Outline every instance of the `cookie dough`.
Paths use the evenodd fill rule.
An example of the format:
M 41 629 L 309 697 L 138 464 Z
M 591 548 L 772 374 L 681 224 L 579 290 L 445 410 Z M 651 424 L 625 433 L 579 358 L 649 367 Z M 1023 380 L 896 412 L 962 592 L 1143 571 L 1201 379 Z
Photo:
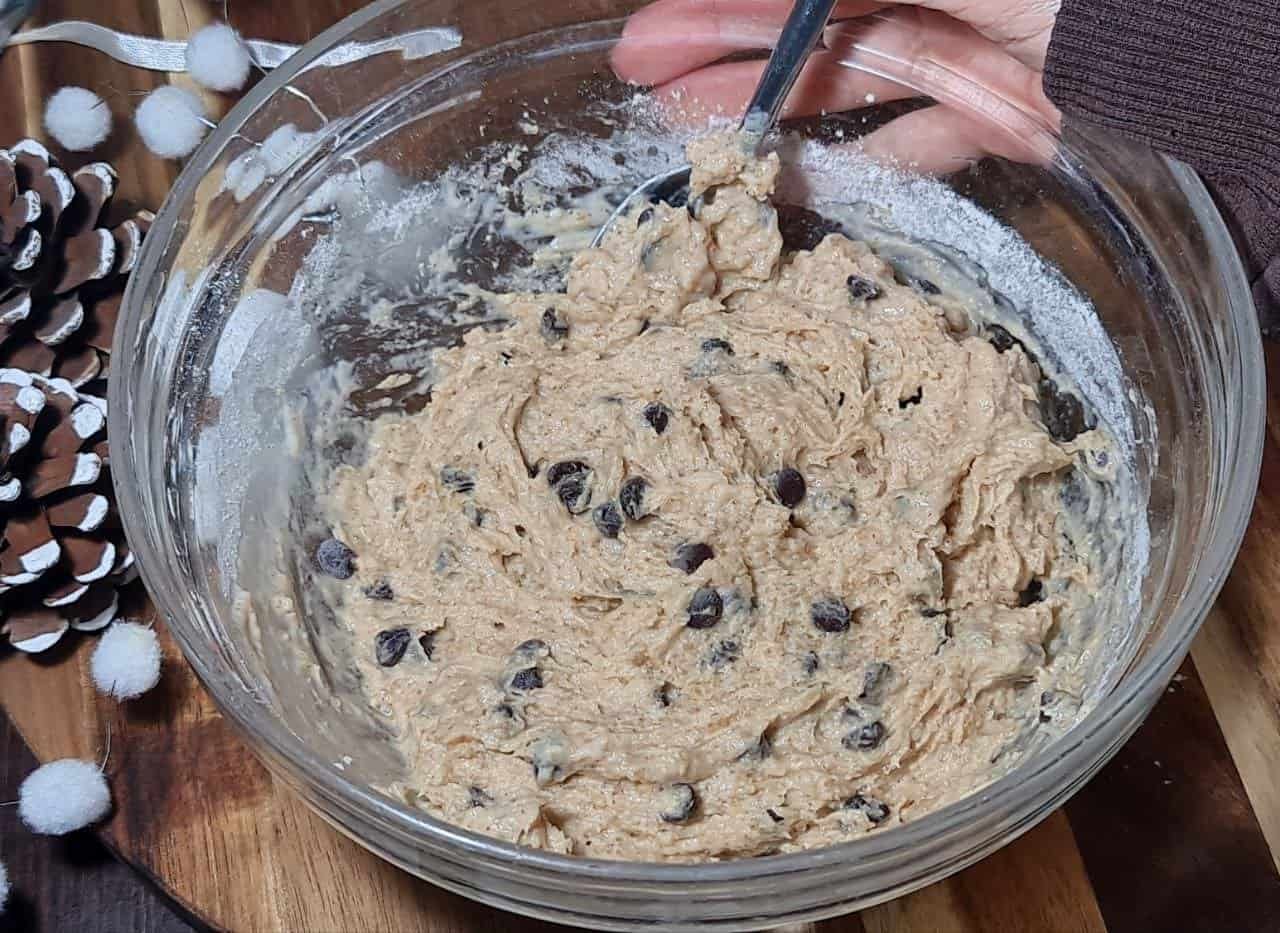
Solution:
M 1076 400 L 1043 385 L 1038 367 L 1015 339 L 942 308 L 932 282 L 895 280 L 893 269 L 861 243 L 830 234 L 813 251 L 785 252 L 771 195 L 778 160 L 746 158 L 730 135 L 695 141 L 692 209 L 649 206 L 574 260 L 566 294 L 500 296 L 510 327 L 470 332 L 461 346 L 441 352 L 431 402 L 419 413 L 377 419 L 360 463 L 336 471 L 332 531 L 349 549 L 339 607 L 370 702 L 385 718 L 407 762 L 407 778 L 392 790 L 445 821 L 525 845 L 588 856 L 651 860 L 712 860 L 823 846 L 914 819 L 993 780 L 1046 720 L 1072 660 L 1054 647 L 1080 622 L 1092 589 L 1089 553 L 1074 544 L 1062 493 L 1079 449 L 1106 441 L 1081 426 Z

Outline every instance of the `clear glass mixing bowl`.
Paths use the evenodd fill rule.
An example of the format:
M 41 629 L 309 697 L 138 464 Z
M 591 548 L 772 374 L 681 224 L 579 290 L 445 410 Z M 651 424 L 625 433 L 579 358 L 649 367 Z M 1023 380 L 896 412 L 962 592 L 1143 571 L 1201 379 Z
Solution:
M 613 78 L 608 59 L 632 3 L 598 0 L 513 4 L 492 0 L 382 0 L 328 30 L 246 96 L 190 161 L 156 220 L 126 297 L 115 344 L 110 389 L 113 466 L 122 514 L 146 582 L 196 673 L 257 755 L 332 824 L 383 857 L 450 890 L 517 912 L 595 928 L 746 929 L 846 912 L 902 894 L 956 871 L 1035 825 L 1100 768 L 1141 722 L 1185 654 L 1233 559 L 1254 499 L 1263 430 L 1263 366 L 1254 309 L 1231 241 L 1203 186 L 1188 169 L 1128 143 L 1083 131 L 1066 139 L 998 94 L 951 68 L 860 48 L 853 67 L 962 110 L 1020 145 L 1035 165 L 989 158 L 944 181 L 1019 234 L 1091 300 L 1123 371 L 1123 391 L 1106 401 L 1132 432 L 1135 471 L 1149 491 L 1150 550 L 1138 618 L 1112 642 L 1116 663 L 1092 711 L 1067 734 L 969 798 L 900 827 L 822 850 L 703 865 L 655 865 L 564 857 L 520 848 L 446 825 L 372 789 L 399 766 L 353 694 L 351 675 L 323 637 L 334 621 L 306 594 L 305 543 L 315 517 L 291 464 L 306 455 L 341 457 L 348 450 L 313 389 L 326 373 L 340 370 L 358 386 L 346 413 L 368 417 L 423 401 L 389 380 L 416 339 L 454 339 L 466 313 L 376 325 L 367 312 L 376 302 L 412 299 L 413 264 L 382 248 L 330 283 L 328 308 L 291 289 L 297 272 L 336 217 L 393 202 L 402 186 L 465 162 L 493 141 L 543 145 L 557 133 L 605 141 L 618 131 L 617 113 L 597 104 L 624 101 L 636 92 Z M 461 47 L 430 57 L 392 52 L 313 68 L 332 49 L 438 26 L 458 28 Z M 495 252 L 482 223 L 456 244 L 477 281 L 529 257 Z M 832 143 L 862 132 L 885 114 L 811 121 L 808 131 Z M 609 183 L 618 191 L 639 179 L 662 152 L 619 153 Z M 386 234 L 389 243 L 410 243 L 441 234 L 430 224 Z M 286 123 L 316 134 L 255 147 Z M 1071 359 L 1071 333 L 1060 328 L 1042 342 Z M 564 192 L 599 184 L 598 177 L 565 177 Z

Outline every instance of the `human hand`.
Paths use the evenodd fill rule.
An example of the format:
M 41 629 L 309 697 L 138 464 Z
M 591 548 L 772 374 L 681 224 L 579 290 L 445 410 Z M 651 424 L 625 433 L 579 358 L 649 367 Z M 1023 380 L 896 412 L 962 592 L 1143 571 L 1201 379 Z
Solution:
M 864 71 L 890 59 L 920 72 L 945 85 L 950 71 L 988 87 L 995 95 L 980 107 L 993 116 L 977 120 L 970 102 L 963 112 L 945 101 L 898 117 L 862 139 L 870 156 L 909 163 L 923 172 L 949 172 L 990 154 L 1021 161 L 1043 161 L 1053 155 L 1042 140 L 1027 139 L 1024 113 L 1049 130 L 1059 129 L 1061 116 L 1042 91 L 1043 67 L 1060 0 L 840 0 L 821 46 L 811 57 L 784 107 L 783 118 L 841 111 L 917 96 L 909 87 Z M 791 5 L 787 0 L 658 0 L 632 16 L 612 57 L 616 73 L 626 81 L 653 86 L 655 94 L 684 116 L 698 119 L 713 114 L 741 114 L 765 65 L 763 60 L 740 60 L 740 55 L 771 49 Z M 999 102 L 1000 98 L 1014 104 L 1018 113 Z

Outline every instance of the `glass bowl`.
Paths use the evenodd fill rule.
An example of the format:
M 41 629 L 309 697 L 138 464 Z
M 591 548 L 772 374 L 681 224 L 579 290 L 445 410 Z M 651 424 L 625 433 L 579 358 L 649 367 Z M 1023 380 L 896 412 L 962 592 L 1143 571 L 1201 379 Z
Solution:
M 1185 654 L 1235 556 L 1252 504 L 1260 463 L 1264 407 L 1260 336 L 1243 271 L 1207 191 L 1190 170 L 1133 144 L 1082 129 L 1062 139 L 1044 119 L 945 63 L 905 59 L 869 44 L 857 45 L 846 66 L 968 114 L 1028 161 L 987 158 L 940 181 L 898 182 L 893 191 L 982 208 L 957 212 L 949 255 L 975 265 L 1126 444 L 1150 533 L 1144 569 L 1131 579 L 1140 605 L 1105 643 L 1111 663 L 1093 686 L 1093 707 L 1074 727 L 971 796 L 902 826 L 821 850 L 695 865 L 606 861 L 547 854 L 462 831 L 377 791 L 400 767 L 332 642 L 335 619 L 308 591 L 306 557 L 320 521 L 302 462 L 359 455 L 343 421 L 424 404 L 420 384 L 395 374 L 420 365 L 422 348 L 452 341 L 476 319 L 464 296 L 423 292 L 423 247 L 444 248 L 460 260 L 459 275 L 487 288 L 528 273 L 555 281 L 557 239 L 513 244 L 496 233 L 489 195 L 509 189 L 529 150 L 545 152 L 568 140 L 593 157 L 562 156 L 541 190 L 553 198 L 603 187 L 617 194 L 679 155 L 672 141 L 624 149 L 638 92 L 614 78 L 609 60 L 633 3 L 592 0 L 512 5 L 493 1 L 381 0 L 325 32 L 245 97 L 188 163 L 152 228 L 124 303 L 115 343 L 109 393 L 114 474 L 123 518 L 145 581 L 194 670 L 253 751 L 331 824 L 391 862 L 450 890 L 515 912 L 598 929 L 750 929 L 844 913 L 906 893 L 955 872 L 1035 825 L 1100 768 L 1143 720 Z M 407 190 L 458 165 L 480 164 L 497 142 L 517 154 L 453 185 L 454 201 L 403 213 Z M 832 150 L 899 111 L 892 105 L 807 122 L 809 145 Z M 1067 281 L 1097 309 L 1084 317 L 1026 306 L 1027 269 L 1062 292 Z M 1004 267 L 984 252 L 1008 247 L 1012 229 L 1049 264 Z M 430 27 L 456 27 L 459 46 L 433 55 L 449 37 L 423 33 L 386 54 L 387 39 Z M 967 236 L 964 217 L 995 218 L 998 244 Z M 368 234 L 333 245 L 332 229 L 355 223 Z M 409 308 L 390 325 L 370 308 Z M 857 197 L 875 201 L 879 188 L 862 184 Z M 294 282 L 309 267 L 310 286 Z

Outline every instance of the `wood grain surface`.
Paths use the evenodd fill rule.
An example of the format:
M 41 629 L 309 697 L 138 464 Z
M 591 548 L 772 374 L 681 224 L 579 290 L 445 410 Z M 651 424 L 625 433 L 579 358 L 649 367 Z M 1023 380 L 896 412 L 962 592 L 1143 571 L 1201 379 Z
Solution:
M 16 807 L 0 807 L 0 854 L 16 887 L 0 915 L 0 933 L 54 933 L 58 931 L 135 931 L 139 933 L 190 933 L 195 918 L 180 916 L 166 896 L 111 853 L 95 833 L 83 832 L 60 838 L 33 836 L 20 825 Z M 7 719 L 0 713 L 0 800 L 14 800 L 21 780 L 38 764 Z
M 945 882 L 853 916 L 801 928 L 816 933 L 901 933 L 905 931 L 1280 930 L 1280 781 L 1280 602 L 1272 596 L 1280 574 L 1280 553 L 1271 544 L 1280 528 L 1280 448 L 1274 422 L 1270 424 L 1260 500 L 1240 561 L 1183 670 L 1146 726 L 1107 769 L 1064 808 L 1013 844 Z M 101 839 L 194 916 L 214 927 L 233 930 L 408 931 L 552 930 L 551 925 L 521 920 L 450 895 L 388 866 L 331 829 L 270 778 L 228 727 L 165 635 L 166 669 L 160 688 L 136 703 L 121 705 L 96 697 L 86 676 L 90 638 L 70 638 L 48 657 L 32 658 L 0 649 L 0 702 L 37 758 L 100 757 L 112 736 L 107 768 L 116 797 L 116 809 L 100 830 Z M 165 81 L 74 46 L 21 46 L 0 56 L 0 146 L 29 133 L 39 136 L 42 101 L 58 86 L 80 83 L 103 92 L 120 128 L 96 158 L 110 158 L 122 175 L 115 209 L 157 208 L 176 173 L 174 165 L 148 155 L 127 125 L 138 93 Z M 132 31 L 180 38 L 221 12 L 220 6 L 165 0 L 55 0 L 41 6 L 40 20 L 85 19 Z M 302 42 L 359 5 L 352 0 L 277 0 L 271 4 L 231 2 L 232 23 L 253 36 Z M 38 912 L 60 871 L 34 856 L 12 865 L 23 911 Z M 167 919 L 126 924 L 88 903 L 68 930 L 170 929 Z M 0 858 L 20 831 L 9 813 L 0 824 Z M 0 788 L 16 778 L 12 761 L 0 763 Z M 150 619 L 152 612 L 139 595 L 133 615 Z M 211 108 L 225 111 L 231 100 L 212 95 Z M 70 168 L 84 160 L 54 149 Z M 1273 347 L 1267 361 L 1273 372 L 1280 359 Z M 1280 414 L 1273 382 L 1272 411 Z

